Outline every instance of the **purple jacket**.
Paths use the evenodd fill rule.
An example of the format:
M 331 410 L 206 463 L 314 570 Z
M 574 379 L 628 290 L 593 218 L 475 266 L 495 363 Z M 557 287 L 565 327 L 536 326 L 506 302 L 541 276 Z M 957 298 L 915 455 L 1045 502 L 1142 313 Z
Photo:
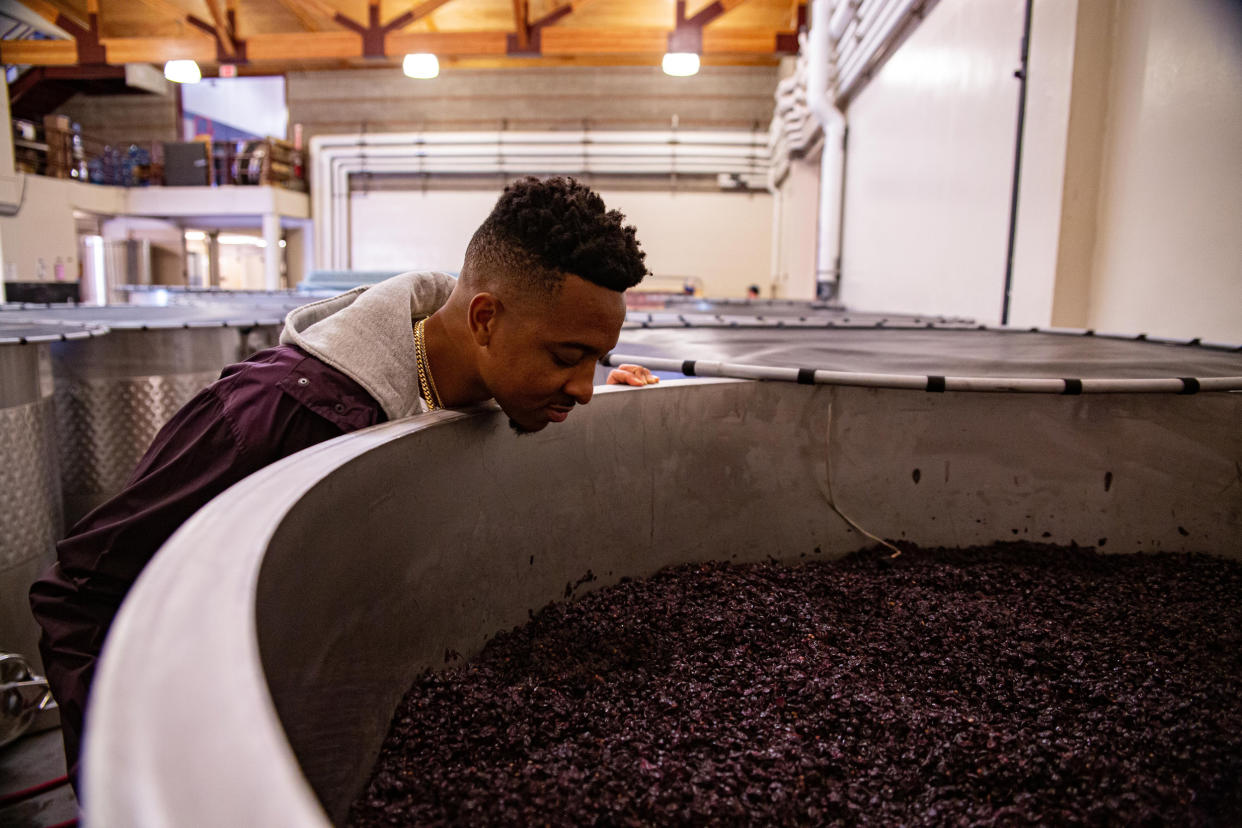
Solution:
M 122 601 L 143 568 L 175 530 L 207 502 L 241 479 L 273 462 L 309 446 L 386 420 L 382 407 L 353 379 L 294 346 L 281 346 L 255 354 L 247 361 L 227 367 L 219 379 L 195 396 L 160 431 L 121 492 L 82 519 L 57 547 L 58 561 L 31 587 L 31 606 L 42 631 L 40 648 L 51 689 L 60 707 L 70 778 L 76 778 L 83 717 L 101 646 Z

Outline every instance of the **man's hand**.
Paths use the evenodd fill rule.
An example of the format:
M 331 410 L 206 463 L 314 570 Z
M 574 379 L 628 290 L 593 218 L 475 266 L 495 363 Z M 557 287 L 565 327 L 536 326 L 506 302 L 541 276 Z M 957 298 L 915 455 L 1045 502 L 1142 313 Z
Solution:
M 659 379 L 651 371 L 644 367 L 632 364 L 622 364 L 611 371 L 607 379 L 607 384 L 642 386 L 659 383 Z

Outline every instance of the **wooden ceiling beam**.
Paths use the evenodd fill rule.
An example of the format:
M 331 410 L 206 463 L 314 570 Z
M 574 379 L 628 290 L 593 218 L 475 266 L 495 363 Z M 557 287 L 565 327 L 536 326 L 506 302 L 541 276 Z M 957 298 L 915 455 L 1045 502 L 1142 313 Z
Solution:
M 248 59 L 251 64 L 270 62 L 275 63 L 290 61 L 353 58 L 362 57 L 361 41 L 356 33 L 348 31 L 326 31 L 311 33 L 287 33 L 255 35 L 247 40 Z
M 729 11 L 747 1 L 745 0 L 715 0 L 694 15 L 685 20 L 686 25 L 702 27 L 714 21 Z
M 666 51 L 669 29 L 587 29 L 550 26 L 542 31 L 542 55 L 563 57 L 575 55 L 660 55 Z M 246 57 L 250 63 L 276 63 L 305 60 L 366 58 L 361 39 L 352 31 L 335 32 L 256 34 L 246 39 Z M 502 31 L 480 32 L 395 32 L 388 35 L 388 49 L 394 56 L 409 52 L 430 52 L 442 57 L 501 56 L 508 54 L 511 34 Z M 205 37 L 123 37 L 100 39 L 110 66 L 133 62 L 160 63 L 179 57 L 210 64 L 220 61 L 217 45 Z M 767 29 L 708 29 L 703 32 L 702 49 L 703 56 L 773 56 L 788 52 L 781 44 L 789 39 L 790 32 Z M 0 41 L 0 61 L 9 64 L 64 66 L 78 63 L 76 43 L 62 40 Z
M 555 24 L 589 1 L 590 0 L 568 0 L 557 7 L 532 24 L 532 28 L 541 29 L 547 26 Z
M 113 64 L 136 63 L 149 63 L 160 64 L 173 59 L 190 59 L 202 64 L 212 64 L 218 59 L 218 47 L 213 41 L 202 37 L 185 38 L 181 37 L 126 37 L 122 38 L 103 38 L 101 41 L 107 52 L 108 61 Z M 4 59 L 8 51 L 0 44 L 0 59 Z
M 224 56 L 232 58 L 237 56 L 237 39 L 233 30 L 228 21 L 220 4 L 220 0 L 205 0 L 208 10 L 213 22 L 216 36 L 220 43 Z
M 515 28 L 515 51 L 527 53 L 530 49 L 531 34 L 530 30 L 528 0 L 512 0 L 513 5 Z
M 184 29 L 186 14 L 185 9 L 172 3 L 171 0 L 136 0 L 157 14 L 165 16 L 176 21 L 178 25 Z
M 19 4 L 51 23 L 60 26 L 59 19 L 63 18 L 83 29 L 89 29 L 89 23 L 81 18 L 75 10 L 65 2 L 51 2 L 47 0 L 18 0 Z
M 410 12 L 412 18 L 408 23 L 414 22 L 431 14 L 446 4 L 451 0 L 426 0 L 415 5 Z
M 508 33 L 496 31 L 492 32 L 482 31 L 478 32 L 407 32 L 395 33 L 389 36 L 390 51 L 395 55 L 402 55 L 408 53 L 427 52 L 441 56 L 464 55 L 503 55 L 507 53 Z
M 78 64 L 77 43 L 73 40 L 11 40 L 0 42 L 0 62 L 6 64 L 48 66 L 66 66 Z
M 510 39 L 509 52 L 510 56 L 520 56 L 535 57 L 542 54 L 542 35 L 545 29 L 553 25 L 568 15 L 588 0 L 568 0 L 533 22 L 529 19 L 530 11 L 529 0 L 513 0 L 516 31 Z
M 565 56 L 575 54 L 663 54 L 666 50 L 669 31 L 663 28 L 619 30 L 613 29 L 559 28 L 553 26 L 542 33 L 542 54 Z
M 299 24 L 304 29 L 311 32 L 318 32 L 324 29 L 312 15 L 308 13 L 307 7 L 312 4 L 307 3 L 302 0 L 277 0 L 279 4 L 292 14 L 297 20 Z
M 791 6 L 789 24 L 789 28 L 796 32 L 802 28 L 806 22 L 806 8 L 807 4 L 806 0 L 791 0 Z

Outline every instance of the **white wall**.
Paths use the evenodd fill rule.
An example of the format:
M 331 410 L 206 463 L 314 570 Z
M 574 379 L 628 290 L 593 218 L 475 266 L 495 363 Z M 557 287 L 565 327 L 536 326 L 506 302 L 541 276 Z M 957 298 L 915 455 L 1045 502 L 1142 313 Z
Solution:
M 359 191 L 351 194 L 350 227 L 350 266 L 356 270 L 399 271 L 411 269 L 459 272 L 466 246 L 474 232 L 492 208 L 499 193 L 484 191 L 430 191 Z
M 639 242 L 647 253 L 647 266 L 657 278 L 644 286 L 678 290 L 681 277 L 701 277 L 706 296 L 742 297 L 750 284 L 766 285 L 770 280 L 773 197 L 766 193 L 686 192 L 600 190 L 607 207 L 621 210 L 637 229 Z M 352 268 L 363 270 L 397 270 L 421 268 L 459 271 L 466 245 L 499 196 L 497 191 L 385 191 L 355 192 L 351 198 L 350 237 Z
M 1028 95 L 1010 321 L 1016 325 L 1056 325 L 1242 343 L 1242 117 L 1242 4 L 1234 0 L 1039 0 L 1033 7 Z M 949 313 L 997 322 L 1001 306 L 1017 96 L 1016 69 L 1022 16 L 1021 0 L 942 0 L 850 105 L 842 298 L 853 308 Z
M 849 137 L 847 154 L 841 297 L 850 308 L 965 315 L 989 322 L 999 321 L 1004 283 L 1018 88 L 1014 73 L 1019 61 L 1022 24 L 1022 0 L 940 0 L 906 41 L 848 106 Z
M 1117 7 L 1108 126 L 1105 134 L 1093 276 L 1090 284 L 1088 322 L 1094 328 L 1242 342 L 1242 5 L 1235 0 L 1128 0 Z
M 66 179 L 57 179 L 31 175 L 20 175 L 18 186 L 20 208 L 14 217 L 0 217 L 0 247 L 3 251 L 4 281 L 77 281 L 79 277 L 78 241 L 74 216 L 75 209 L 103 214 L 114 214 L 123 208 L 125 191 L 121 188 L 87 184 Z
M 774 297 L 781 298 L 812 299 L 816 298 L 816 255 L 820 167 L 818 154 L 810 157 L 791 161 L 788 175 L 778 189 L 780 223 L 774 259 Z M 770 295 L 766 289 L 762 295 Z
M 1079 132 L 1100 126 L 1089 123 L 1092 111 L 1102 123 L 1101 108 L 1107 104 L 1100 93 L 1105 83 L 1090 81 L 1090 71 L 1102 71 L 1101 60 L 1090 61 L 1090 48 L 1099 48 L 1101 43 L 1076 41 L 1079 13 L 1102 9 L 1107 20 L 1107 4 L 1098 0 L 1041 0 L 1033 5 L 1023 154 L 1016 233 L 1009 323 L 1021 327 L 1052 325 L 1059 256 L 1064 256 L 1066 267 L 1077 250 L 1075 265 L 1090 268 L 1088 245 L 1086 261 L 1070 237 L 1093 232 L 1095 190 L 1087 176 L 1066 176 L 1067 165 L 1097 165 L 1099 160 L 1070 152 L 1071 94 L 1076 94 L 1075 130 Z M 1076 64 L 1077 48 L 1083 49 Z M 1081 321 L 1069 325 L 1082 327 Z

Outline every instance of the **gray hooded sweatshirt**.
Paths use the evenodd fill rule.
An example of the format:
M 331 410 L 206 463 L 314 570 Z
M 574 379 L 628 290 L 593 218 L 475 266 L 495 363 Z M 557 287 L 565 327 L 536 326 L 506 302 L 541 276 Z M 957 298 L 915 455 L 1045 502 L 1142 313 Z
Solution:
M 381 405 L 390 421 L 429 410 L 419 394 L 413 332 L 415 321 L 433 313 L 446 302 L 457 280 L 449 274 L 438 272 L 406 272 L 369 287 L 359 287 L 338 296 L 308 304 L 289 313 L 280 340 L 281 344 L 295 345 L 354 379 Z

